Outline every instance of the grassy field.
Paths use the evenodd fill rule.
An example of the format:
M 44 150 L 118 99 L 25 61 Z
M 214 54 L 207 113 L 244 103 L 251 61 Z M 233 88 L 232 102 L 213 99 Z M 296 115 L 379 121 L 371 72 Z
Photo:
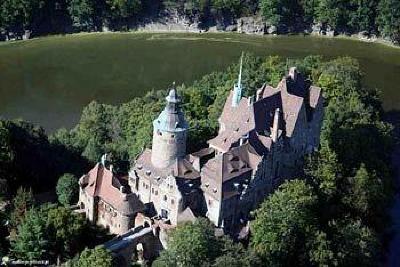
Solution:
M 239 58 L 242 51 L 248 51 L 260 55 L 279 55 L 285 57 L 301 57 L 311 54 L 319 54 L 329 58 L 346 55 L 358 58 L 366 75 L 365 83 L 370 87 L 379 87 L 383 93 L 384 106 L 387 110 L 400 109 L 400 50 L 382 45 L 349 40 L 294 36 L 284 37 L 261 37 L 232 34 L 112 33 L 114 34 L 84 34 L 48 37 L 21 42 L 0 44 L 0 115 L 9 118 L 23 118 L 40 124 L 50 131 L 63 126 L 70 127 L 75 124 L 83 107 L 92 100 L 108 103 L 121 103 L 133 97 L 142 95 L 147 91 L 153 89 L 165 89 L 174 81 L 187 84 L 209 72 L 222 69 Z

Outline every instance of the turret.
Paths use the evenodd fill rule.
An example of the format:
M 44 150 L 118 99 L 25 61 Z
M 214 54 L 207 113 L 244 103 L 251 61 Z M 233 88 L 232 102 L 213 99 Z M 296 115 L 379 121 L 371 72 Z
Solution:
M 166 106 L 157 119 L 153 121 L 153 132 L 152 153 L 151 160 L 153 165 L 157 168 L 164 168 L 173 163 L 176 159 L 185 157 L 186 151 L 186 143 L 188 128 L 188 124 L 185 119 L 181 107 L 181 99 L 176 90 L 175 85 L 169 92 L 169 94 L 166 98 L 167 102 Z
M 237 84 L 234 85 L 234 91 L 232 99 L 232 107 L 237 107 L 241 99 L 242 95 L 242 73 L 243 57 L 243 53 L 242 55 L 240 65 L 240 69 Z

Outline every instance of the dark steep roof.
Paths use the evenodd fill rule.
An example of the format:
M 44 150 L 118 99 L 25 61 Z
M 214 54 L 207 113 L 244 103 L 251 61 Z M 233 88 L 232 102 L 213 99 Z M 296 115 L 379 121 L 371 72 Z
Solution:
M 151 155 L 152 151 L 150 149 L 146 149 L 137 159 L 134 165 L 134 169 L 140 177 L 150 180 L 155 184 L 161 184 L 162 180 L 171 175 L 172 176 L 185 179 L 196 179 L 200 178 L 200 172 L 196 171 L 190 162 L 186 159 L 176 159 L 170 166 L 161 169 L 154 166 L 151 161 Z

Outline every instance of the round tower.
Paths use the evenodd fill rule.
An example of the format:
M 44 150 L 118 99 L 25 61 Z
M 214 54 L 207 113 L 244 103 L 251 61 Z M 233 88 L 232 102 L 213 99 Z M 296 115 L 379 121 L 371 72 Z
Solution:
M 178 158 L 183 158 L 186 153 L 186 139 L 189 126 L 184 117 L 181 107 L 181 99 L 175 88 L 172 88 L 166 98 L 167 102 L 166 106 L 157 119 L 153 121 L 153 130 L 152 153 L 151 160 L 153 165 L 158 168 L 165 168 L 174 162 Z

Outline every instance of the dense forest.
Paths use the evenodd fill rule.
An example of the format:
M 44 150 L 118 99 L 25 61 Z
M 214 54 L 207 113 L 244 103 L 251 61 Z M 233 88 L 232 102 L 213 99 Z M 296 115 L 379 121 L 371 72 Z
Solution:
M 279 33 L 310 31 L 313 26 L 318 25 L 326 30 L 349 34 L 353 33 L 364 32 L 385 38 L 396 43 L 400 41 L 400 2 L 396 0 L 257 0 L 3 0 L 0 4 L 0 32 L 12 33 L 17 37 L 22 36 L 26 30 L 31 32 L 31 36 L 36 36 L 59 33 L 68 33 L 80 31 L 102 31 L 105 27 L 112 30 L 130 30 L 147 20 L 178 14 L 199 23 L 200 27 L 206 29 L 212 25 L 225 25 L 234 23 L 235 19 L 242 16 L 249 16 L 260 14 L 266 22 L 277 27 Z
M 383 112 L 377 91 L 364 88 L 361 83 L 362 75 L 357 61 L 347 57 L 327 61 L 318 56 L 309 56 L 303 59 L 288 60 L 277 57 L 263 58 L 245 54 L 243 78 L 246 95 L 254 95 L 256 89 L 266 82 L 275 87 L 290 66 L 295 66 L 315 84 L 321 86 L 326 100 L 320 151 L 308 158 L 303 174 L 297 179 L 283 183 L 254 213 L 251 225 L 252 233 L 248 246 L 234 243 L 227 237 L 215 238 L 210 222 L 201 219 L 194 223 L 179 225 L 173 234 L 169 248 L 154 262 L 154 266 L 252 266 L 257 265 L 280 266 L 376 266 L 382 260 L 388 227 L 391 223 L 387 213 L 394 190 L 392 168 L 390 164 L 391 153 L 394 145 L 393 126 L 382 120 Z M 149 92 L 144 96 L 118 106 L 109 105 L 92 102 L 84 109 L 79 124 L 71 130 L 62 129 L 49 137 L 39 128 L 24 122 L 0 121 L 0 185 L 2 200 L 12 200 L 9 208 L 4 212 L 0 212 L 0 220 L 9 220 L 8 226 L 1 226 L 0 254 L 6 254 L 25 259 L 49 258 L 54 262 L 58 259 L 62 261 L 70 260 L 71 265 L 88 266 L 91 260 L 102 259 L 108 267 L 112 264 L 109 253 L 100 247 L 81 252 L 84 247 L 93 247 L 102 238 L 91 238 L 92 243 L 82 240 L 77 247 L 74 242 L 83 232 L 95 235 L 97 230 L 87 231 L 89 225 L 77 215 L 71 215 L 67 207 L 76 201 L 77 176 L 88 170 L 88 162 L 92 164 L 98 161 L 103 153 L 110 152 L 120 172 L 126 171 L 129 164 L 143 148 L 151 145 L 152 121 L 164 107 L 167 90 Z M 177 88 L 183 97 L 185 116 L 191 125 L 189 135 L 189 152 L 204 146 L 206 141 L 217 133 L 217 121 L 229 91 L 237 78 L 238 64 L 234 64 L 224 71 L 211 73 L 190 85 L 182 85 Z M 57 183 L 58 204 L 40 205 L 32 196 L 47 189 Z M 9 233 L 10 239 L 4 239 Z

